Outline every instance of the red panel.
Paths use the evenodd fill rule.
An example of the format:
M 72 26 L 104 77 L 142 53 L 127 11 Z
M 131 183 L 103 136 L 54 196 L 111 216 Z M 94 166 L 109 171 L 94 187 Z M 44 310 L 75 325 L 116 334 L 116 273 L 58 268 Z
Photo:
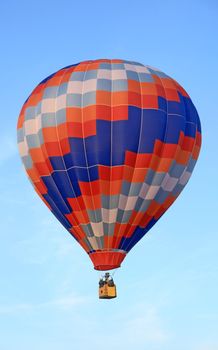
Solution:
M 142 98 L 142 102 L 143 100 L 142 104 L 143 108 L 159 109 L 158 108 L 158 96 L 152 95 L 143 95 Z
M 128 104 L 131 105 L 141 108 L 139 107 L 142 107 L 142 99 L 140 94 L 136 92 L 129 91 L 128 96 Z
M 92 120 L 85 122 L 83 125 L 84 131 L 83 129 L 84 133 L 83 137 L 86 138 L 90 136 L 92 136 L 96 135 L 96 120 Z
M 111 110 L 111 106 L 101 105 L 97 105 L 96 108 L 96 119 L 100 120 L 104 120 L 111 121 L 111 115 L 112 111 Z
M 117 106 L 113 106 L 112 111 L 112 120 L 115 121 L 124 120 L 128 120 L 128 106 L 126 105 L 119 106 L 119 105 Z
M 66 121 L 69 122 L 82 122 L 82 109 L 77 107 L 67 107 L 66 110 Z
M 109 270 L 114 269 L 120 267 L 121 264 L 126 255 L 125 253 L 110 251 L 105 251 L 97 251 L 89 254 L 89 256 L 93 263 L 95 269 L 104 271 L 105 270 Z
M 81 196 L 79 196 L 75 198 L 67 198 L 68 201 L 73 211 L 76 211 L 85 210 L 85 205 L 83 199 L 83 197 Z
M 169 100 L 177 102 L 180 102 L 180 100 L 177 90 L 173 89 L 167 89 L 169 88 L 165 89 L 166 98 Z

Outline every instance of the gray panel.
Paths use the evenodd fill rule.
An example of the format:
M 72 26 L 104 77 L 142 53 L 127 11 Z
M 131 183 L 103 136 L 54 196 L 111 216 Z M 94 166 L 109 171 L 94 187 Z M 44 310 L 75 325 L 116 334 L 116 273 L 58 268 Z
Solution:
M 42 113 L 41 117 L 42 127 L 51 127 L 56 126 L 56 124 L 55 113 Z
M 37 134 L 30 134 L 32 135 L 28 135 L 27 134 L 26 139 L 29 149 L 36 148 L 40 147 L 40 142 Z
M 73 93 L 75 94 L 67 94 L 66 105 L 69 107 L 81 107 L 81 100 L 82 96 L 81 94 L 77 94 Z
M 88 238 L 89 237 L 93 237 L 94 235 L 92 228 L 90 224 L 88 224 L 86 225 L 82 224 L 80 225 L 83 231 L 84 231 Z
M 143 198 L 139 197 L 138 196 L 137 202 L 136 202 L 134 210 L 138 212 L 138 210 L 139 212 L 142 205 L 145 200 Z
M 145 73 L 138 73 L 139 77 L 139 80 L 142 82 L 154 82 L 154 80 L 151 74 Z
M 186 167 L 185 165 L 179 164 L 174 161 L 172 165 L 171 166 L 170 171 L 169 169 L 169 174 L 171 177 L 180 178 Z
M 17 142 L 19 143 L 23 141 L 24 141 L 24 134 L 23 127 L 17 130 Z
M 169 78 L 169 76 L 164 73 L 160 71 L 155 70 L 150 67 L 145 67 L 148 68 L 149 71 L 153 74 L 157 75 L 158 77 L 165 78 Z
M 82 97 L 82 107 L 89 106 L 87 105 L 92 105 L 96 103 L 96 91 L 91 91 L 93 92 L 88 92 L 83 94 Z
M 58 90 L 58 86 L 53 86 L 51 87 L 47 87 L 44 91 L 43 95 L 43 99 L 50 98 L 56 98 Z
M 101 209 L 96 209 L 98 210 L 87 210 L 88 215 L 91 222 L 96 223 L 101 222 L 102 220 L 102 218 Z
M 142 203 L 141 207 L 139 209 L 140 212 L 146 212 L 148 208 L 152 201 L 153 200 L 143 200 Z
M 110 63 L 108 62 L 109 63 L 103 62 L 105 63 L 100 63 L 99 68 L 102 69 L 106 69 L 111 70 L 112 68 Z
M 178 183 L 171 193 L 173 196 L 178 196 L 185 186 L 186 185 L 182 185 Z
M 36 112 L 35 107 L 28 107 L 25 111 L 25 120 L 35 119 L 33 118 L 35 118 Z
M 128 222 L 130 217 L 132 213 L 132 210 L 125 210 L 127 211 L 120 209 L 118 209 L 117 218 L 117 222 L 122 223 L 126 223 Z
M 42 129 L 40 129 L 38 133 L 39 141 L 41 146 L 44 142 L 43 133 L 42 134 Z
M 139 193 L 141 189 L 142 185 L 142 183 L 131 183 L 131 186 L 129 190 L 128 197 L 133 196 L 137 196 Z
M 160 204 L 162 204 L 164 202 L 171 192 L 165 191 L 161 188 L 160 188 L 157 194 L 154 199 L 156 201 Z
M 124 70 L 125 68 L 124 63 L 112 63 L 112 69 L 115 70 Z
M 99 248 L 103 249 L 104 247 L 104 236 L 100 236 L 102 237 L 96 237 L 97 245 L 98 243 Z
M 104 235 L 111 236 L 113 235 L 114 231 L 115 223 L 107 224 L 109 223 L 103 223 L 103 225 Z
M 68 80 L 75 81 L 83 81 L 84 79 L 85 71 L 77 71 L 72 73 L 70 79 Z
M 109 196 L 105 195 L 101 195 L 101 199 L 102 207 L 106 209 L 114 209 L 118 207 L 119 195 L 113 195 Z
M 125 71 L 127 72 L 127 78 L 131 80 L 139 81 L 139 77 L 137 72 L 129 70 Z M 140 87 L 139 88 L 140 90 Z
M 131 184 L 131 183 L 127 181 L 123 181 L 122 184 L 122 186 L 121 193 L 127 196 L 128 195 Z
M 36 116 L 40 114 L 41 113 L 42 101 L 40 101 L 35 107 L 35 114 Z
M 136 65 L 139 66 L 144 66 L 144 65 L 138 62 L 132 61 L 124 61 L 125 63 L 130 64 Z
M 149 170 L 147 174 L 145 179 L 145 183 L 149 185 L 154 185 L 158 186 L 161 185 L 162 182 L 166 174 L 165 172 L 159 172 L 159 173 L 154 171 L 150 169 Z
M 97 82 L 97 90 L 110 91 L 111 91 L 112 87 L 112 81 L 108 79 L 98 79 Z
M 86 70 L 85 79 L 86 80 L 93 79 L 97 78 L 97 72 L 99 71 L 95 70 L 88 70 L 87 72 Z
M 59 85 L 58 92 L 58 96 L 66 94 L 67 92 L 68 83 L 62 83 L 64 84 Z
M 113 80 L 112 85 L 112 90 L 115 91 L 127 91 L 128 89 L 128 83 L 127 79 L 116 79 L 118 80 Z
M 66 109 L 61 109 L 56 112 L 56 117 L 57 125 L 59 125 L 66 122 Z
M 28 155 L 23 157 L 22 156 L 22 161 L 26 169 L 31 169 L 32 167 L 32 163 L 33 165 L 31 157 Z
M 191 173 L 192 173 L 193 170 L 196 164 L 196 160 L 192 158 L 190 158 L 187 168 L 187 171 Z
M 86 238 L 84 238 L 83 241 L 89 248 L 90 251 L 94 250 L 93 249 L 93 248 L 90 243 L 88 239 Z

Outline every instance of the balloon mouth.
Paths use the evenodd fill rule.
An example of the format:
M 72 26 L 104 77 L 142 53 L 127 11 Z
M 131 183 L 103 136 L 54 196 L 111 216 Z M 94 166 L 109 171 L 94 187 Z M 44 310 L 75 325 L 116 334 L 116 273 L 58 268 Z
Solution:
M 121 250 L 119 251 L 105 250 L 101 250 L 103 251 L 97 251 L 90 253 L 89 254 L 90 259 L 92 260 L 94 267 L 94 269 L 102 271 L 110 270 L 118 268 L 120 266 L 126 255 L 126 252 Z

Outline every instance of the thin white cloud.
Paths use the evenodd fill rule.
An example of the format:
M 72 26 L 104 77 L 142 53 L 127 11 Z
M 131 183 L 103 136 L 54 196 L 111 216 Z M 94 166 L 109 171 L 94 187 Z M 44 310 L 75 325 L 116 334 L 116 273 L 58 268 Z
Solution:
M 144 349 L 147 347 L 156 348 L 160 348 L 167 345 L 172 336 L 166 328 L 166 325 L 158 309 L 154 306 L 150 306 L 142 304 L 140 306 L 135 304 L 130 308 L 124 309 L 122 313 L 116 314 L 112 316 L 113 324 L 110 328 L 110 333 L 104 326 L 104 322 L 102 322 L 102 327 L 99 328 L 99 320 L 90 320 L 90 328 L 98 328 L 99 330 L 98 338 L 92 338 L 92 335 L 88 335 L 90 340 L 97 348 L 102 344 L 104 344 L 104 349 L 107 350 L 111 349 L 111 344 L 116 344 L 116 348 L 120 347 L 122 348 L 133 349 L 137 348 Z M 107 315 L 103 316 L 107 318 Z
M 89 301 L 87 297 L 71 295 L 67 295 L 59 298 L 54 299 L 40 303 L 20 303 L 8 305 L 0 305 L 0 314 L 12 314 L 17 313 L 30 312 L 48 308 L 50 308 L 54 310 L 65 311 L 69 310 L 76 306 L 87 303 Z
M 197 347 L 196 346 L 196 350 L 218 350 L 218 344 L 214 344 L 208 343 L 209 344 L 204 344 Z
M 138 346 L 148 343 L 162 344 L 169 340 L 170 335 L 164 328 L 164 326 L 158 311 L 155 307 L 150 307 L 147 309 L 141 310 L 138 315 L 136 315 L 131 319 L 126 321 L 125 328 L 123 332 L 124 334 L 128 334 L 128 341 L 133 345 L 138 344 Z
M 2 150 L 0 153 L 0 165 L 1 165 L 6 161 L 10 159 L 10 158 L 14 156 L 18 153 L 17 149 L 16 140 L 10 136 L 6 135 L 1 135 L 0 140 L 0 149 Z

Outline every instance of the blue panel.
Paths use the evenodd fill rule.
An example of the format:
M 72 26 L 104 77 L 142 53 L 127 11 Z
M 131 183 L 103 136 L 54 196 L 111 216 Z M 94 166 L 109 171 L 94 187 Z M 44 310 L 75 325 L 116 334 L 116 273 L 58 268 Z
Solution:
M 46 176 L 41 178 L 48 190 L 48 193 L 44 195 L 43 195 L 46 200 L 51 206 L 55 206 L 54 205 L 51 201 L 53 201 L 58 209 L 64 214 L 67 214 L 71 212 L 71 209 L 68 203 L 65 202 L 61 196 L 61 195 L 54 184 L 54 183 L 53 179 L 49 176 Z
M 135 244 L 143 237 L 146 232 L 145 230 L 139 227 L 137 227 L 132 236 L 129 238 L 122 237 L 120 244 L 118 248 L 118 249 L 122 249 L 128 252 L 132 249 Z
M 59 172 L 55 172 L 52 174 L 52 178 L 53 178 L 55 183 L 59 190 L 61 195 L 65 200 L 70 197 L 73 197 L 73 191 L 71 183 L 68 175 L 66 171 L 57 171 Z
M 193 123 L 189 122 L 186 123 L 185 131 L 185 135 L 191 137 L 195 138 L 197 129 L 197 125 Z
M 177 144 L 179 139 L 180 133 L 182 130 L 184 133 L 185 127 L 185 118 L 181 116 L 171 114 L 173 115 L 168 115 L 167 128 L 167 130 L 165 142 L 168 143 Z
M 74 163 L 72 158 L 72 154 L 70 153 L 63 156 L 63 157 L 65 164 L 66 168 L 68 169 L 74 166 Z
M 55 211 L 52 210 L 52 212 L 55 216 L 60 222 L 67 230 L 71 228 L 72 226 L 65 216 L 64 216 L 58 211 L 57 210 Z
M 146 228 L 137 227 L 134 232 L 130 238 L 127 238 L 123 237 L 118 248 L 126 251 L 129 252 L 138 241 L 154 226 L 157 221 L 158 220 L 152 219 L 148 225 L 147 224 Z
M 167 110 L 169 114 L 176 114 L 184 116 L 186 115 L 185 105 L 183 103 L 174 101 L 168 101 L 168 108 Z
M 53 169 L 56 170 L 65 170 L 65 165 L 63 161 L 63 158 L 61 157 L 55 156 L 57 157 L 49 157 L 49 159 Z
M 96 135 L 98 147 L 98 160 L 100 164 L 105 165 L 110 165 L 110 159 L 111 139 L 111 122 L 108 121 L 98 120 L 96 122 L 96 127 L 97 131 Z
M 57 209 L 56 202 L 55 204 L 51 198 L 50 198 L 48 194 L 44 194 L 43 196 L 47 203 L 51 206 L 52 210 L 52 212 L 55 216 L 66 229 L 72 228 L 71 227 L 71 225 L 65 216 L 61 212 L 58 208 Z
M 199 119 L 197 111 L 195 107 L 190 98 L 186 97 L 183 97 L 183 99 L 186 109 L 186 120 L 190 122 L 197 123 L 198 118 Z
M 75 67 L 80 64 L 80 62 L 75 64 L 69 65 L 67 66 L 61 69 L 62 70 L 66 70 L 64 69 L 70 68 L 75 66 Z
M 52 74 L 47 77 L 38 84 L 40 85 L 45 83 L 53 77 L 56 73 L 56 72 Z
M 158 96 L 158 107 L 163 110 L 166 111 L 167 105 L 166 99 L 162 97 Z
M 81 192 L 78 182 L 72 182 L 72 186 L 74 191 L 74 196 L 76 197 L 81 196 Z
M 99 177 L 98 166 L 93 167 L 89 168 L 89 173 L 90 179 L 91 181 L 95 181 L 99 179 Z
M 154 144 L 157 139 L 164 141 L 165 129 L 167 121 L 167 117 L 165 112 L 158 110 L 152 110 L 146 109 L 144 110 L 143 111 L 143 121 L 142 125 L 141 138 L 139 150 L 139 153 L 153 153 Z
M 90 136 L 86 138 L 85 139 L 85 143 L 86 155 L 88 166 L 92 166 L 97 164 L 99 163 L 98 154 L 99 150 L 98 141 L 97 135 L 95 136 Z
M 124 138 L 125 141 L 123 146 L 125 150 L 129 150 L 135 152 L 137 152 L 138 148 L 140 133 L 142 111 L 139 107 L 129 106 L 128 109 L 128 120 L 126 121 L 117 122 L 117 123 L 121 123 L 121 128 L 123 124 L 123 131 L 122 131 Z M 119 134 L 117 136 L 119 139 Z M 119 128 L 118 131 L 119 133 Z
M 68 157 L 67 160 L 68 162 L 72 164 L 69 166 L 87 166 L 87 164 L 84 152 L 84 139 L 82 138 L 69 138 L 70 147 L 71 151 L 71 161 Z M 65 156 L 64 157 L 65 159 Z

